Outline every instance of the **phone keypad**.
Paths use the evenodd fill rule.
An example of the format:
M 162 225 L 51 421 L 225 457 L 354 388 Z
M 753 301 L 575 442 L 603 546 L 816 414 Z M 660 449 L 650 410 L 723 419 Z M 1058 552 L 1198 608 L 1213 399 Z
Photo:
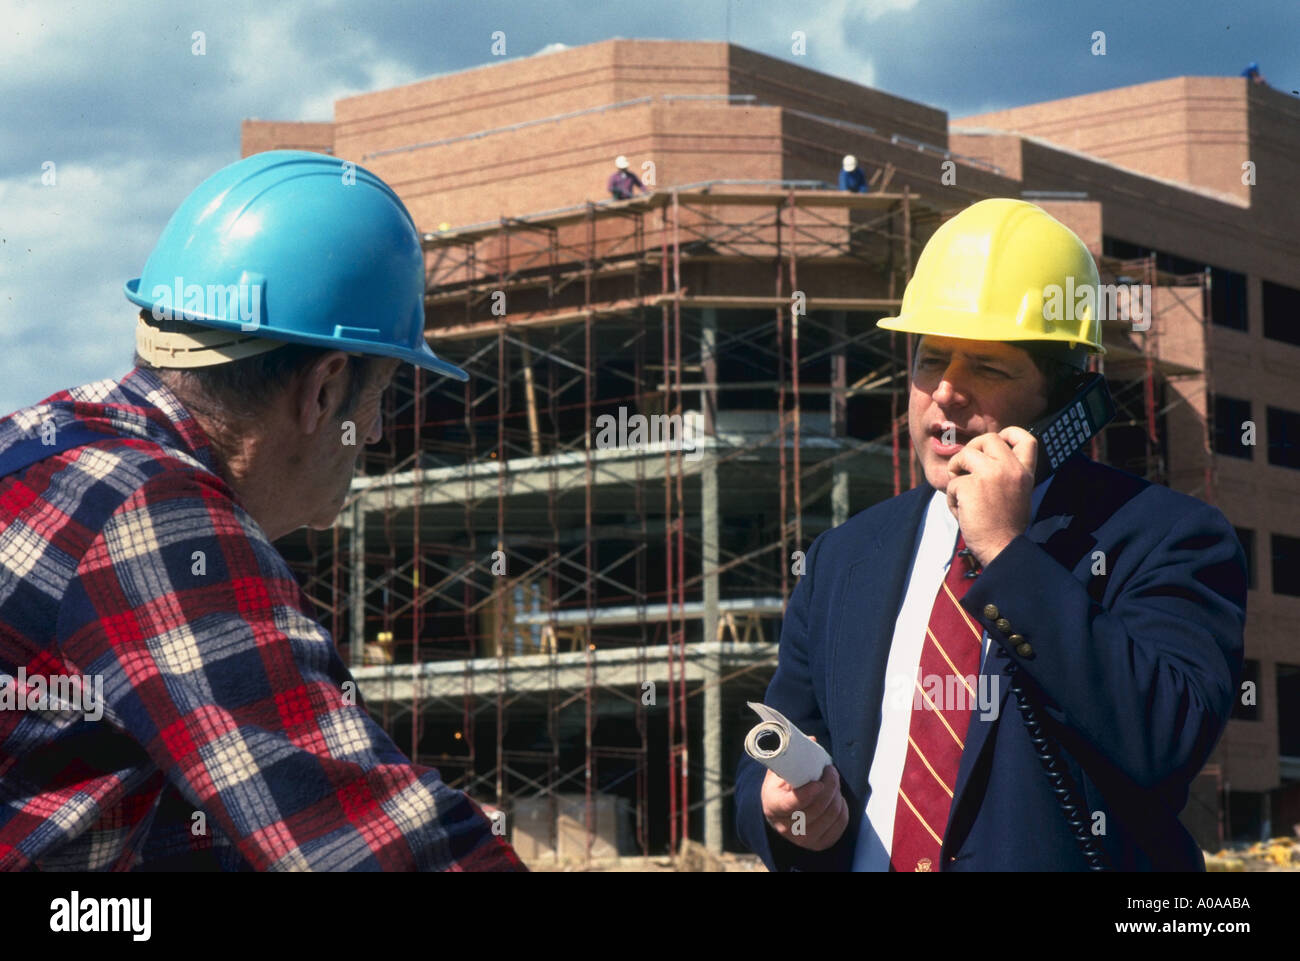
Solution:
M 1044 450 L 1049 459 L 1053 471 L 1090 438 L 1090 430 L 1082 400 L 1078 401 L 1049 426 L 1040 439 Z

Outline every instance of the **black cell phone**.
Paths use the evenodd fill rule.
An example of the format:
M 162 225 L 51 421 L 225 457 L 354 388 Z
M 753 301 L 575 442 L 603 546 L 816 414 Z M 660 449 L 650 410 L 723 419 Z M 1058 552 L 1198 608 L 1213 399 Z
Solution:
M 1057 470 L 1065 460 L 1082 447 L 1114 418 L 1116 411 L 1104 376 L 1094 372 L 1080 371 L 1070 390 L 1070 400 L 1062 407 L 1025 428 L 1040 442 L 1036 469 L 1035 484 L 1040 483 Z

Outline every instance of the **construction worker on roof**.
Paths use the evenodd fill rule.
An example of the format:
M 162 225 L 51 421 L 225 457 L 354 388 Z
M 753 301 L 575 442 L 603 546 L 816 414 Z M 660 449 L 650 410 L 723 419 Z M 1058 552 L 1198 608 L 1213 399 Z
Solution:
M 134 367 L 125 377 L 67 389 L 0 421 L 0 551 L 0 673 L 29 709 L 0 710 L 0 869 L 527 870 L 476 803 L 403 755 L 358 701 L 355 683 L 273 541 L 298 528 L 330 529 L 348 493 L 361 447 L 382 437 L 380 398 L 402 363 L 466 381 L 466 372 L 436 355 L 424 342 L 424 269 L 419 233 L 398 196 L 372 172 L 326 155 L 274 150 L 241 160 L 210 176 L 175 210 L 140 277 L 125 283 L 126 296 L 139 309 Z M 27 697 L 57 689 L 62 699 Z
M 846 191 L 858 193 L 866 193 L 868 189 L 867 181 L 864 173 L 858 164 L 856 157 L 850 154 L 843 157 L 842 168 L 839 174 L 839 189 Z
M 649 192 L 638 177 L 630 170 L 630 166 L 626 156 L 620 155 L 615 160 L 616 171 L 610 175 L 607 186 L 612 198 L 616 200 L 624 200 L 632 198 L 638 189 L 643 193 Z
M 1080 238 L 1040 208 L 1021 200 L 991 199 L 976 203 L 941 226 L 925 246 L 896 315 L 877 324 L 918 338 L 911 375 L 908 430 L 925 479 L 915 488 L 871 507 L 813 540 L 783 619 L 778 666 L 764 700 L 829 752 L 821 779 L 793 786 L 743 752 L 735 789 L 738 833 L 772 870 L 951 871 L 1024 870 L 1205 870 L 1202 851 L 1178 819 L 1194 780 L 1226 727 L 1242 675 L 1247 579 L 1244 552 L 1231 525 L 1215 507 L 1087 458 L 1086 438 L 1107 418 L 1104 379 L 1087 373 L 1088 356 L 1102 354 L 1099 273 Z M 1061 291 L 1087 292 L 1060 311 Z

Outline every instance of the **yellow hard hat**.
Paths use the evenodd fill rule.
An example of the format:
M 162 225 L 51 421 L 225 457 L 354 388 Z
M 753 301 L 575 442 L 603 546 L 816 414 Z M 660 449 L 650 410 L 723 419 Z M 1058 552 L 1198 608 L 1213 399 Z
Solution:
M 941 225 L 923 249 L 904 294 L 899 315 L 879 320 L 878 327 L 911 333 L 987 341 L 1036 341 L 1085 346 L 1091 351 L 1104 354 L 1098 307 L 1101 294 L 1096 263 L 1085 245 L 1070 229 L 1036 205 L 1017 199 L 994 198 L 977 202 Z

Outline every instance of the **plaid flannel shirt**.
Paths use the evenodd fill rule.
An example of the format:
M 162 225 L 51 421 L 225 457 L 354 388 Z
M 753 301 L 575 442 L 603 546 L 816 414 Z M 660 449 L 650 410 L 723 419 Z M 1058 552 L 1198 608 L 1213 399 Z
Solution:
M 242 870 L 527 870 L 475 802 L 442 781 L 436 769 L 413 764 L 347 691 L 350 675 L 287 565 L 217 471 L 214 451 L 196 422 L 154 374 L 136 368 L 119 382 L 106 380 L 61 392 L 0 422 L 0 447 L 74 424 L 104 433 L 104 440 L 48 458 L 0 480 L 0 665 L 9 698 L 0 708 L 0 869 L 141 870 L 164 868 Z M 102 678 L 102 716 L 94 720 L 86 699 L 33 698 L 24 710 L 13 708 L 22 673 L 54 693 L 54 677 Z

